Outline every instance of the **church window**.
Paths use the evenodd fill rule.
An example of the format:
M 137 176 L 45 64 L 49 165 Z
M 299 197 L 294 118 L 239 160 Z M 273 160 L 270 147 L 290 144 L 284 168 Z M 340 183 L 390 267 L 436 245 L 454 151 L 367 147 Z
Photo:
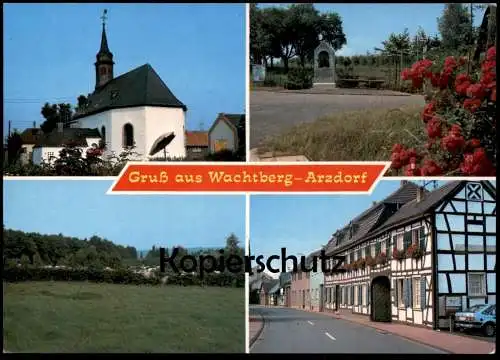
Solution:
M 105 75 L 106 73 L 106 68 L 105 67 L 101 67 L 100 70 L 100 75 Z
M 134 140 L 133 127 L 132 125 L 128 123 L 129 124 L 125 124 L 123 128 L 123 147 L 130 147 L 134 146 Z
M 105 144 L 106 140 L 106 130 L 105 126 L 102 126 L 101 129 L 101 134 L 102 140 Z

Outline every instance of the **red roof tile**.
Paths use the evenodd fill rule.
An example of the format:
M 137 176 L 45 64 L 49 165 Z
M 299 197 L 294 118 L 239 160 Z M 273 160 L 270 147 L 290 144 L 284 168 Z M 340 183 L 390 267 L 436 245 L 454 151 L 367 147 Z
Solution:
M 204 131 L 186 131 L 186 145 L 189 146 L 208 147 L 208 132 Z

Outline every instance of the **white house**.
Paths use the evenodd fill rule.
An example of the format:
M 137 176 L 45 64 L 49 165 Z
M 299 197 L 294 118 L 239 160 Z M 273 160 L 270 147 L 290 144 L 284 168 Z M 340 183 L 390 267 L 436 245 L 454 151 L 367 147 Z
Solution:
M 130 149 L 139 154 L 139 159 L 145 160 L 157 157 L 182 158 L 186 157 L 185 136 L 185 118 L 187 107 L 176 98 L 159 76 L 149 64 L 145 64 L 115 78 L 113 55 L 109 50 L 104 22 L 103 25 L 101 43 L 95 64 L 96 84 L 94 92 L 89 95 L 84 105 L 80 106 L 70 125 L 70 129 L 56 130 L 40 139 L 33 151 L 33 159 L 35 163 L 50 156 L 57 157 L 68 137 L 78 141 L 82 149 L 89 147 L 94 138 L 98 136 L 97 144 L 105 146 L 105 153 L 118 155 L 126 149 Z

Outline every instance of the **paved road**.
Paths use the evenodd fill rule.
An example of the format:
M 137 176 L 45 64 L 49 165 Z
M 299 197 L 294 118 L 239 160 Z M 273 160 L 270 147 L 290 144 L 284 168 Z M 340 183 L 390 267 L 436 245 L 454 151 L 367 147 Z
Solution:
M 418 95 L 402 96 L 358 95 L 340 95 L 305 93 L 290 93 L 266 91 L 252 91 L 250 95 L 250 147 L 255 148 L 267 135 L 277 135 L 300 123 L 312 122 L 322 116 L 345 111 L 359 110 L 371 108 L 398 108 L 405 105 L 424 105 L 424 98 Z
M 443 351 L 410 341 L 392 334 L 381 332 L 373 328 L 364 326 L 347 321 L 333 318 L 324 315 L 304 312 L 297 310 L 285 308 L 267 308 L 250 306 L 250 314 L 261 313 L 265 318 L 265 328 L 250 350 L 251 353 L 403 353 L 426 354 L 446 354 Z

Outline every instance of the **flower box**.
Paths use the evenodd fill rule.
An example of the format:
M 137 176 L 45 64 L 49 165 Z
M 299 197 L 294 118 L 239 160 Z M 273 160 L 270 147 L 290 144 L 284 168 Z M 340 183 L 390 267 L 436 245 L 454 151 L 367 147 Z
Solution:
M 377 255 L 375 260 L 377 265 L 382 265 L 386 264 L 387 260 L 387 256 L 385 252 L 382 252 Z
M 366 265 L 372 267 L 376 265 L 376 263 L 375 259 L 371 256 L 367 256 L 365 262 L 366 260 Z
M 422 250 L 417 244 L 412 244 L 408 249 L 406 253 L 406 256 L 409 258 L 417 259 L 421 258 L 424 254 Z
M 406 256 L 406 252 L 403 250 L 399 250 L 396 248 L 394 248 L 393 251 L 392 256 L 395 260 L 399 260 L 399 261 L 403 260 Z

